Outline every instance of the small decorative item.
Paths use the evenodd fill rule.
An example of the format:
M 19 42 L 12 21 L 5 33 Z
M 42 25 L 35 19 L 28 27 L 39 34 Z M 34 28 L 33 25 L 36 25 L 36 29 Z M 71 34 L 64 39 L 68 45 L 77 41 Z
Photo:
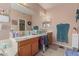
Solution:
M 31 22 L 31 21 L 28 21 L 27 23 L 30 27 L 32 23 Z

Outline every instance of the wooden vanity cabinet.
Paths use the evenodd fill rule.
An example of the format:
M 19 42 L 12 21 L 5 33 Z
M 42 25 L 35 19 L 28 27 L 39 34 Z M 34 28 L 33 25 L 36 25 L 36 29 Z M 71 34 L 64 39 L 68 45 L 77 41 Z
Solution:
M 30 56 L 31 54 L 31 47 L 30 40 L 23 40 L 25 41 L 20 41 L 18 44 L 19 48 L 18 46 L 18 55 L 21 56 Z
M 32 39 L 32 44 L 31 42 L 32 46 L 31 45 L 32 48 L 32 55 L 34 55 L 39 51 L 38 44 L 39 44 L 38 41 L 39 38 L 36 38 Z
M 18 48 L 18 55 L 21 56 L 31 56 L 36 54 L 39 50 L 38 46 L 38 42 L 39 38 L 37 36 L 36 38 L 32 38 L 27 40 L 21 41 L 18 43 L 19 47 Z
M 48 44 L 51 45 L 53 41 L 53 36 L 52 32 L 48 32 L 50 33 L 47 33 L 48 39 Z
M 19 47 L 19 56 L 30 56 L 31 54 L 31 46 L 32 45 L 28 44 L 26 45 L 25 45 L 21 47 Z

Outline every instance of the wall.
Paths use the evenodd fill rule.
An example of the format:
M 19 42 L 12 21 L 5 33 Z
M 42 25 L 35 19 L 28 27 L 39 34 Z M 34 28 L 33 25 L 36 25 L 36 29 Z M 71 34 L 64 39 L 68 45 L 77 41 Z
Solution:
M 12 27 L 14 27 L 17 32 L 18 30 L 18 24 L 15 28 L 15 26 L 11 26 L 12 24 L 12 20 L 14 20 L 18 21 L 20 19 L 26 20 L 26 24 L 28 20 L 29 22 L 29 20 L 32 21 L 32 16 L 30 15 L 26 15 L 11 8 L 11 5 L 8 3 L 6 3 L 2 4 L 4 3 L 0 4 L 0 12 L 3 10 L 5 10 L 5 13 L 9 15 L 10 19 L 11 20 L 7 23 L 2 23 L 0 21 L 0 26 L 2 24 L 2 30 L 0 32 L 0 40 L 4 39 L 8 39 L 10 37 L 10 33 L 9 35 L 11 28 Z M 25 29 L 28 30 L 30 29 L 29 26 L 26 25 L 27 28 Z
M 76 17 L 75 19 L 76 13 L 76 9 L 79 8 L 79 4 L 61 4 L 56 6 L 55 6 L 48 10 L 49 11 L 49 15 L 53 16 L 52 17 L 52 21 L 51 19 L 52 25 L 52 30 L 55 35 L 55 39 L 56 38 L 57 32 L 56 25 L 62 23 L 69 23 L 70 24 L 69 35 L 68 33 L 69 40 L 68 38 L 68 43 L 65 43 L 63 44 L 70 47 L 72 44 L 72 28 L 76 26 Z
M 19 31 L 18 21 L 21 19 L 26 21 L 26 30 L 30 30 L 29 26 L 27 25 L 27 21 L 32 21 L 31 16 L 32 15 L 26 15 L 13 9 L 11 9 L 10 16 L 11 20 L 11 24 L 12 24 L 12 20 L 13 20 L 17 21 L 17 25 L 13 26 L 12 25 L 12 29 L 14 27 L 15 32 L 16 31 Z
M 54 6 L 50 9 L 47 10 L 49 17 L 50 15 L 50 21 L 51 19 L 50 23 L 51 21 L 51 25 L 49 29 L 49 30 L 53 31 L 55 38 L 56 39 L 57 38 L 56 35 L 57 37 L 57 32 L 56 25 L 62 23 L 69 23 L 70 25 L 70 27 L 68 36 L 69 40 L 68 38 L 68 43 L 63 43 L 61 44 L 69 47 L 71 47 L 72 43 L 72 28 L 76 26 L 76 22 L 75 19 L 76 21 L 75 15 L 76 17 L 76 9 L 79 8 L 79 4 L 63 4 L 65 3 Z M 39 16 L 39 12 L 37 12 L 34 16 L 32 22 L 33 20 L 33 25 L 37 25 L 41 28 L 42 27 L 41 23 L 42 25 L 43 19 L 43 18 Z M 56 40 L 54 41 L 56 42 Z M 59 43 L 58 41 L 57 43 Z M 39 8 L 38 7 L 38 9 L 39 9 Z M 40 9 L 40 11 L 41 11 L 41 10 Z
M 35 4 L 29 4 L 29 7 L 33 10 L 35 14 L 33 15 L 32 16 L 32 25 L 35 26 L 39 26 L 39 28 L 42 28 L 42 22 L 44 21 L 42 16 L 40 16 L 40 12 L 46 13 L 45 12 L 47 11 L 40 6 L 41 5 Z
M 2 25 L 2 28 L 0 32 L 0 40 L 4 39 L 8 39 L 9 37 L 10 26 L 10 22 L 5 23 L 1 23 L 0 21 L 0 25 Z M 6 4 L 1 3 L 3 4 L 0 4 L 0 13 L 1 13 L 3 9 L 5 12 L 5 14 L 9 15 L 10 9 L 10 4 L 4 3 Z
M 32 26 L 33 25 L 34 26 L 38 25 L 36 26 L 39 26 L 41 29 L 42 25 L 41 23 L 43 22 L 43 18 L 40 16 L 40 12 L 44 12 L 45 14 L 45 9 L 42 8 L 39 4 L 35 3 L 28 3 L 25 5 L 21 4 L 27 8 L 31 9 L 34 13 L 35 14 L 31 15 Z M 20 18 L 23 16 L 23 14 L 20 14 L 20 13 L 13 10 L 11 12 L 11 18 L 17 19 Z M 27 19 L 27 14 L 26 17 Z M 16 30 L 18 30 L 17 28 Z M 12 16 L 12 14 L 13 14 L 13 15 Z M 38 23 L 37 24 L 37 22 L 38 22 Z M 27 25 L 27 27 L 28 27 L 28 26 Z M 21 16 L 21 17 L 20 17 L 20 16 Z

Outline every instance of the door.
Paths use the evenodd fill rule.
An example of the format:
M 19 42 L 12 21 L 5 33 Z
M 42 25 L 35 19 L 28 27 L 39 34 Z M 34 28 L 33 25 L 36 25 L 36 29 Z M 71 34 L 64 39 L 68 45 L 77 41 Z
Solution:
M 31 56 L 31 45 L 29 44 L 22 46 L 19 48 L 19 55 L 22 56 Z
M 51 45 L 53 40 L 52 37 L 52 33 L 48 33 L 48 41 L 50 42 L 47 42 Z

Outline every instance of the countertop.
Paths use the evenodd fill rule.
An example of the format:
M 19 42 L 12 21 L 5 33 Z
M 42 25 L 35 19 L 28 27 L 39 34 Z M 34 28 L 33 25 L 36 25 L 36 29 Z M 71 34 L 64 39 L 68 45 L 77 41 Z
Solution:
M 17 42 L 25 40 L 28 40 L 32 38 L 39 37 L 44 35 L 48 35 L 46 34 L 41 34 L 37 35 L 32 35 L 19 37 L 14 38 Z
M 29 36 L 16 37 L 16 38 L 12 38 L 15 39 L 16 41 L 19 42 L 19 41 L 28 40 L 32 38 L 35 38 L 35 37 L 40 37 L 40 36 L 47 35 L 47 33 L 49 33 L 48 31 L 47 33 L 37 34 L 37 35 L 29 35 Z M 51 32 L 51 31 L 50 31 Z

